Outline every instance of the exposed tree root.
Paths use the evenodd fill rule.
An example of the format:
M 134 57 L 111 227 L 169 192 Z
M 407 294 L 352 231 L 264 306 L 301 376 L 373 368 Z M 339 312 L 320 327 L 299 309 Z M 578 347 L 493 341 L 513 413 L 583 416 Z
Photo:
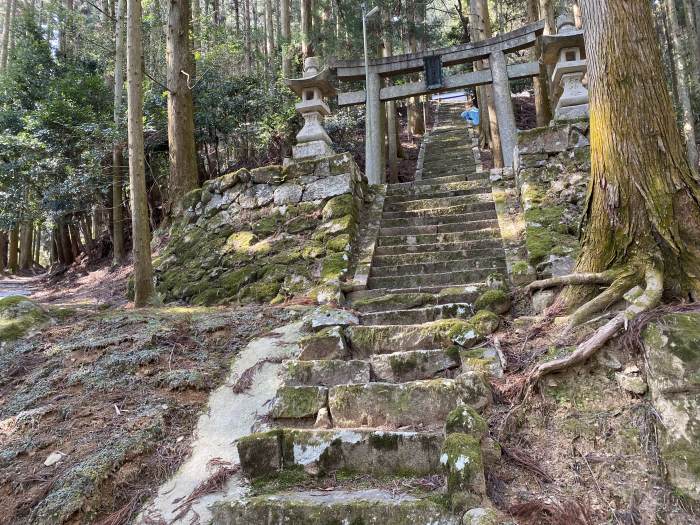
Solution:
M 530 292 L 555 287 L 573 285 L 610 285 L 615 281 L 617 274 L 615 271 L 608 271 L 597 273 L 576 273 L 563 276 L 554 277 L 533 282 L 528 285 L 526 289 Z
M 627 328 L 628 323 L 642 313 L 654 308 L 661 300 L 663 289 L 663 272 L 655 266 L 650 264 L 646 268 L 644 279 L 646 284 L 645 291 L 626 308 L 594 333 L 591 337 L 579 345 L 573 353 L 566 357 L 543 363 L 536 367 L 528 377 L 525 397 L 528 398 L 532 390 L 543 377 L 552 373 L 562 371 L 587 360 L 592 356 L 623 328 Z M 621 287 L 615 285 L 615 291 L 587 308 L 591 310 L 594 306 L 598 306 L 618 295 Z M 603 297 L 607 291 L 596 298 Z M 582 307 L 590 305 L 595 299 Z M 624 290 L 620 296 L 628 290 Z
M 568 321 L 568 328 L 570 329 L 580 325 L 594 315 L 605 310 L 622 299 L 626 292 L 639 283 L 639 276 L 631 275 L 625 275 L 619 277 L 604 291 L 599 294 L 589 301 L 583 304 L 570 315 Z

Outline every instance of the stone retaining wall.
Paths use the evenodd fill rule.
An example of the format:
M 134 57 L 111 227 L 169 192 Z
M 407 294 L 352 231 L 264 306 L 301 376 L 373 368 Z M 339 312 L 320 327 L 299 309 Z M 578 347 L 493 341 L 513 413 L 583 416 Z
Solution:
M 545 127 L 519 132 L 514 168 L 516 186 L 518 190 L 525 223 L 525 242 L 527 250 L 527 261 L 522 264 L 531 268 L 514 269 L 523 273 L 536 273 L 539 278 L 569 273 L 575 262 L 579 247 L 578 238 L 580 220 L 585 200 L 590 170 L 589 124 L 587 120 L 555 124 Z
M 338 298 L 339 282 L 349 271 L 349 257 L 356 237 L 359 214 L 368 193 L 366 180 L 348 153 L 324 158 L 294 163 L 287 166 L 269 166 L 252 170 L 243 169 L 210 181 L 185 197 L 186 210 L 183 219 L 172 226 L 168 242 L 154 263 L 157 289 L 165 301 L 179 300 L 195 304 L 217 304 L 231 302 L 281 302 L 288 298 L 304 296 L 323 302 Z

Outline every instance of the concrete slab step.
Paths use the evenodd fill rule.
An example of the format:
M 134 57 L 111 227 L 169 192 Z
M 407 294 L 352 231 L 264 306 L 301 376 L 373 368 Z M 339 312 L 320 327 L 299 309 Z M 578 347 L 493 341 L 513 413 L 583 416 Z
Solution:
M 502 239 L 493 237 L 469 241 L 463 241 L 448 243 L 447 242 L 427 244 L 384 246 L 378 246 L 375 250 L 375 257 L 387 255 L 395 255 L 445 251 L 450 251 L 475 250 L 491 248 L 502 248 Z
M 489 274 L 494 273 L 500 273 L 504 270 L 500 267 L 473 270 L 441 273 L 408 275 L 381 277 L 369 277 L 368 282 L 368 288 L 409 288 L 440 285 L 445 286 L 451 285 L 455 283 L 475 283 L 485 281 Z
M 356 473 L 363 473 L 378 476 L 392 475 L 409 471 L 418 477 L 436 473 L 440 471 L 439 456 L 444 437 L 441 431 L 418 432 L 414 431 L 385 431 L 363 428 L 319 430 L 315 429 L 295 429 L 285 428 L 249 435 L 239 440 L 237 446 L 244 474 L 251 480 L 300 466 L 308 473 L 316 475 L 326 475 L 342 469 Z
M 370 277 L 377 277 L 402 276 L 411 275 L 430 274 L 450 272 L 468 271 L 486 268 L 500 268 L 504 271 L 506 267 L 505 260 L 502 252 L 498 255 L 493 257 L 453 259 L 444 261 L 420 263 L 383 266 L 372 267 Z
M 405 228 L 425 226 L 445 225 L 455 223 L 465 223 L 473 221 L 479 221 L 497 219 L 495 207 L 490 210 L 470 213 L 431 217 L 417 217 L 393 219 L 384 219 L 382 222 L 382 227 L 391 228 Z
M 450 304 L 433 305 L 420 308 L 391 310 L 361 314 L 360 319 L 362 325 L 379 325 L 390 324 L 394 325 L 409 324 L 418 324 L 435 321 L 435 320 L 456 318 L 467 319 L 473 315 L 472 305 L 468 303 L 448 303 Z
M 213 509 L 213 525 L 276 525 L 283 524 L 326 525 L 332 523 L 402 525 L 409 523 L 416 525 L 458 525 L 462 519 L 453 515 L 437 504 L 393 491 L 376 489 L 366 489 L 357 491 L 336 490 L 329 492 L 318 491 L 281 493 L 233 500 L 217 503 Z
M 404 211 L 384 211 L 382 215 L 382 219 L 410 218 L 419 217 L 440 217 L 485 211 L 496 210 L 493 201 L 481 201 L 463 204 L 458 204 L 440 208 L 429 208 Z
M 447 208 L 455 206 L 470 204 L 474 204 L 482 202 L 493 202 L 491 191 L 481 193 L 474 195 L 470 195 L 451 197 L 443 197 L 419 199 L 395 203 L 385 203 L 384 209 L 384 213 L 393 212 L 427 210 L 441 208 Z
M 378 247 L 393 246 L 421 245 L 425 244 L 448 243 L 461 242 L 481 239 L 500 238 L 500 230 L 493 227 L 459 232 L 453 232 L 433 234 L 411 235 L 386 236 L 382 235 L 378 238 Z
M 396 383 L 435 378 L 451 370 L 458 368 L 461 364 L 458 352 L 454 356 L 452 353 L 441 350 L 413 350 L 415 351 L 398 352 L 372 356 L 370 360 L 373 378 L 376 381 Z
M 417 226 L 381 227 L 379 236 L 384 237 L 402 235 L 410 235 L 414 236 L 447 233 L 454 233 L 494 228 L 498 228 L 499 224 L 496 218 L 481 220 L 474 220 L 462 222 L 450 222 L 445 224 L 423 225 Z

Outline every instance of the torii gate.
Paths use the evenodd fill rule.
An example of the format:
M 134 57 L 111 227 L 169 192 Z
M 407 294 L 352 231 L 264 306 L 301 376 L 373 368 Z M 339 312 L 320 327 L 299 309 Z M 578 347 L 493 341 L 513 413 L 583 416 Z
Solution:
M 366 160 L 365 173 L 370 184 L 382 183 L 384 168 L 382 161 L 382 138 L 378 137 L 376 131 L 380 129 L 382 102 L 404 98 L 493 83 L 495 111 L 500 134 L 505 166 L 512 166 L 517 132 L 511 98 L 509 80 L 540 76 L 540 65 L 537 61 L 507 66 L 505 54 L 534 46 L 544 30 L 544 21 L 540 21 L 483 41 L 370 60 L 368 65 L 369 75 L 366 84 L 367 94 L 363 91 L 338 93 L 338 106 L 348 106 L 366 103 Z M 361 80 L 365 78 L 365 60 L 344 60 L 330 59 L 329 68 L 339 80 Z M 468 63 L 482 59 L 489 59 L 489 69 L 443 77 L 442 67 Z M 425 81 L 382 87 L 382 78 L 410 74 L 425 71 Z

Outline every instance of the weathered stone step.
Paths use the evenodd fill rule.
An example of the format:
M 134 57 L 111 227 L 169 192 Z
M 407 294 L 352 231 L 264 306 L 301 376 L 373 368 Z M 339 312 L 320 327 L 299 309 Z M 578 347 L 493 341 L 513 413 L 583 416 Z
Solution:
M 477 240 L 482 239 L 489 239 L 500 238 L 500 231 L 496 228 L 492 227 L 475 230 L 458 232 L 416 235 L 380 236 L 378 240 L 378 247 L 401 246 L 406 247 L 408 252 L 411 245 L 420 245 L 444 243 L 453 243 Z
M 442 160 L 446 158 L 461 158 L 465 160 L 471 160 L 472 164 L 475 161 L 472 153 L 471 145 L 464 142 L 455 140 L 455 141 L 436 143 L 429 144 L 426 148 L 425 155 L 425 160 Z
M 403 293 L 396 291 L 381 289 L 363 290 L 349 293 L 346 297 L 353 309 L 366 313 L 413 309 L 426 306 L 455 303 L 466 303 L 473 304 L 477 297 L 488 287 L 484 283 L 460 287 L 447 287 L 440 291 L 445 293 L 424 293 L 417 292 Z
M 427 158 L 424 164 L 423 175 L 438 176 L 438 174 L 443 173 L 447 175 L 465 172 L 476 172 L 476 166 L 473 160 L 458 158 L 452 158 L 448 157 L 442 159 L 439 161 L 431 162 Z
M 473 248 L 466 250 L 406 253 L 394 255 L 378 255 L 374 257 L 372 264 L 372 271 L 378 270 L 387 267 L 394 267 L 406 265 L 416 265 L 429 264 L 450 261 L 462 261 L 468 266 L 472 260 L 487 259 L 495 259 L 500 261 L 504 259 L 504 252 L 500 243 L 494 243 L 494 247 L 478 248 Z M 378 272 L 374 275 L 380 275 Z
M 362 325 L 382 325 L 386 324 L 397 325 L 405 325 L 418 324 L 435 321 L 436 320 L 457 318 L 466 319 L 473 315 L 472 305 L 468 303 L 450 303 L 446 304 L 434 305 L 420 308 L 391 310 L 361 314 L 360 319 Z
M 393 198 L 407 196 L 418 196 L 435 194 L 439 193 L 463 190 L 486 186 L 490 189 L 491 187 L 488 181 L 484 179 L 480 179 L 476 181 L 462 181 L 440 184 L 432 184 L 417 186 L 407 186 L 403 184 L 396 184 L 388 186 L 386 196 L 386 198 Z
M 490 273 L 502 272 L 502 267 L 496 267 L 473 270 L 441 273 L 377 277 L 369 277 L 368 282 L 368 288 L 402 288 L 431 286 L 440 285 L 447 286 L 456 283 L 474 283 L 484 281 Z
M 398 383 L 435 378 L 449 370 L 458 368 L 461 364 L 458 351 L 450 352 L 439 350 L 418 350 L 376 355 L 370 359 L 374 381 L 393 383 Z
M 379 236 L 384 237 L 402 235 L 412 235 L 414 236 L 447 233 L 454 233 L 494 228 L 498 228 L 499 224 L 496 218 L 482 220 L 474 220 L 462 222 L 453 222 L 441 224 L 414 226 L 387 227 L 382 226 L 380 230 Z
M 422 380 L 403 383 L 384 383 L 376 382 L 363 385 L 342 385 L 332 388 L 329 393 L 329 407 L 335 427 L 350 428 L 366 426 L 375 427 L 398 428 L 407 426 L 420 428 L 441 427 L 450 411 L 462 404 L 470 404 L 481 401 L 485 387 L 473 389 L 460 378 L 455 379 L 440 379 Z
M 444 197 L 420 199 L 390 204 L 385 204 L 383 213 L 429 210 L 433 209 L 448 208 L 461 205 L 474 204 L 482 202 L 487 202 L 492 203 L 492 195 L 490 191 L 474 195 L 469 195 L 453 197 Z
M 428 226 L 443 225 L 455 223 L 465 223 L 473 221 L 480 221 L 484 220 L 497 219 L 497 215 L 494 206 L 491 210 L 469 213 L 443 216 L 427 217 L 417 217 L 393 219 L 384 219 L 381 224 L 384 228 L 406 228 L 422 226 Z
M 334 386 L 340 384 L 365 383 L 370 381 L 370 368 L 368 362 L 357 360 L 347 360 L 328 359 L 326 360 L 290 361 L 285 364 L 283 375 L 283 381 L 286 386 Z
M 395 183 L 388 186 L 389 189 L 395 188 L 412 187 L 417 186 L 441 184 L 455 182 L 489 179 L 488 173 L 481 171 L 481 172 L 456 174 L 452 173 L 443 177 L 431 177 L 430 179 L 413 181 L 401 183 Z
M 399 351 L 443 349 L 453 345 L 453 340 L 459 340 L 462 346 L 472 346 L 481 340 L 481 336 L 491 334 L 498 326 L 498 316 L 489 312 L 480 312 L 469 320 L 459 319 L 440 320 L 429 323 L 406 325 L 357 325 L 346 328 L 345 335 L 354 358 L 363 359 L 376 354 L 385 354 Z
M 455 197 L 469 195 L 491 193 L 491 187 L 485 181 L 469 182 L 472 187 L 463 188 L 440 190 L 428 192 L 427 191 L 411 194 L 386 196 L 385 200 L 385 206 L 409 201 L 431 199 Z
M 418 293 L 433 294 L 437 295 L 447 290 L 477 287 L 488 288 L 485 282 L 478 283 L 474 282 L 464 282 L 460 283 L 455 283 L 447 285 L 421 286 L 417 286 L 394 288 L 373 288 L 366 291 L 380 291 L 386 294 L 409 294 Z M 468 299 L 464 298 L 454 298 L 453 300 L 447 302 L 468 302 Z
M 328 492 L 319 491 L 307 492 L 288 492 L 242 499 L 235 499 L 218 503 L 213 508 L 213 525 L 259 525 L 302 524 L 306 525 L 359 524 L 404 525 L 408 523 L 416 525 L 458 525 L 462 521 L 437 504 L 405 494 L 397 494 L 392 490 L 367 489 L 358 491 L 335 490 Z
M 493 201 L 482 201 L 463 204 L 459 204 L 447 207 L 419 209 L 406 211 L 384 211 L 382 215 L 383 219 L 409 218 L 418 217 L 436 217 L 463 214 L 484 211 L 496 210 Z
M 505 260 L 502 253 L 498 256 L 483 258 L 455 259 L 435 262 L 372 267 L 371 273 L 371 277 L 382 277 L 427 274 L 476 270 L 484 268 L 497 268 L 506 269 Z
M 443 243 L 421 244 L 412 245 L 378 246 L 375 250 L 375 257 L 387 255 L 395 255 L 445 251 L 457 251 L 477 249 L 502 248 L 502 239 L 493 237 L 469 241 L 464 241 L 449 243 L 443 242 Z
M 339 470 L 382 476 L 410 472 L 416 476 L 430 475 L 440 471 L 439 459 L 441 446 L 444 440 L 443 432 L 407 432 L 385 431 L 358 428 L 337 430 L 295 429 L 286 428 L 248 435 L 239 440 L 237 446 L 244 474 L 251 479 L 267 476 L 290 468 L 301 467 L 308 473 L 316 475 L 327 475 Z

